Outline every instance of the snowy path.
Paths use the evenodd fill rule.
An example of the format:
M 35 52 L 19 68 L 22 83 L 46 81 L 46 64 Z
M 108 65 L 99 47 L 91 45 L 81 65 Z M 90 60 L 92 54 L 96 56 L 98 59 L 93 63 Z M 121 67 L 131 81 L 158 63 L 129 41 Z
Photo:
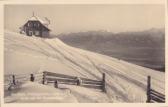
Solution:
M 35 82 L 26 82 L 17 89 L 13 90 L 16 92 L 12 92 L 11 95 L 9 95 L 5 97 L 5 102 L 8 103 L 13 103 L 11 102 L 20 103 L 38 102 L 41 103 L 74 103 L 81 102 L 88 103 L 86 102 L 94 103 L 98 102 L 98 103 L 102 102 L 101 103 L 109 102 L 109 100 L 106 94 L 100 91 L 101 90 L 89 89 L 84 87 L 69 85 L 65 85 L 61 84 L 60 83 L 59 88 L 55 88 L 51 85 L 52 86 L 47 85 L 43 85 Z
M 59 103 L 63 102 L 70 103 L 74 102 L 72 103 L 78 102 L 76 98 L 71 94 L 70 93 L 68 90 L 62 90 L 51 87 L 53 86 L 48 86 L 37 83 L 28 82 L 24 84 L 18 89 L 17 88 L 17 92 L 13 93 L 9 96 L 5 97 L 5 102 L 7 103 L 11 103 L 13 102 L 18 103 L 16 102 L 23 103 L 35 102 L 44 103 Z

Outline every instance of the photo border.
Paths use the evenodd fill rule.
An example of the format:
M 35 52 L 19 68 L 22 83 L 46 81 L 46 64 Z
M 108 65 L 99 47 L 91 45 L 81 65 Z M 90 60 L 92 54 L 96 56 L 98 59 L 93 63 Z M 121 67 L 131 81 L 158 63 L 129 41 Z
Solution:
M 131 107 L 168 107 L 168 97 L 167 99 L 168 93 L 168 81 L 167 64 L 168 54 L 167 50 L 168 44 L 167 31 L 168 33 L 167 24 L 167 0 L 112 0 L 88 0 L 63 0 L 65 1 L 59 0 L 54 0 L 56 1 L 50 0 L 24 0 L 26 1 L 20 0 L 4 0 L 0 1 L 0 51 L 0 66 L 1 64 L 0 71 L 1 71 L 0 74 L 0 88 L 1 106 L 4 107 L 19 107 L 26 106 L 24 107 L 35 106 L 45 107 L 48 106 L 53 107 L 55 106 L 70 107 L 70 106 L 75 107 L 84 107 L 88 106 L 89 107 L 93 106 L 100 107 L 104 106 L 109 107 Z M 165 85 L 166 103 L 154 103 L 150 104 L 146 103 L 4 103 L 4 81 L 3 83 L 4 77 L 4 54 L 4 19 L 4 5 L 6 5 L 7 4 L 15 5 L 18 4 L 24 4 L 28 5 L 29 4 L 33 5 L 42 4 L 83 4 L 163 4 L 165 7 Z

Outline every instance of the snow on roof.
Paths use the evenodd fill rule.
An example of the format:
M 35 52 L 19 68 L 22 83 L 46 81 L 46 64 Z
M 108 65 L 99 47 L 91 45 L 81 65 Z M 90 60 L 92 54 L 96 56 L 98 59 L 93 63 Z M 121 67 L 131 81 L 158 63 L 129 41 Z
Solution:
M 33 16 L 28 20 L 34 21 L 39 20 L 34 16 Z
M 49 23 L 48 22 L 43 20 L 37 16 L 34 16 L 34 15 L 29 19 L 27 20 L 30 21 L 38 21 L 42 24 L 47 28 L 49 29 L 48 26 Z
M 43 24 L 47 24 L 47 22 L 43 20 L 36 16 L 32 16 L 28 21 L 39 21 Z

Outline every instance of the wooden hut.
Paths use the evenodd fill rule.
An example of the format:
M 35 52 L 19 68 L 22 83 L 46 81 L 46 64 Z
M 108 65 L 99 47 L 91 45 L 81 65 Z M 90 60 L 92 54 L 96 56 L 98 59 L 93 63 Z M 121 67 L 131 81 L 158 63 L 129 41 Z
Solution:
M 48 21 L 44 21 L 42 20 L 38 17 L 33 14 L 33 16 L 21 27 L 20 28 L 20 33 L 23 33 L 27 35 L 28 36 L 33 36 L 33 35 L 38 37 L 42 37 L 46 38 L 50 36 L 49 35 L 50 29 L 48 27 L 49 23 L 50 23 L 48 19 Z

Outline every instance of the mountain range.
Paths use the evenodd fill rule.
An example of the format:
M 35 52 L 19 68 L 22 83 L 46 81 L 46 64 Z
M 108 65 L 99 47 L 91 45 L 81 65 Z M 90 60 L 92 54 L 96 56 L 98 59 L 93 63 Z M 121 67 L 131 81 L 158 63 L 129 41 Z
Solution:
M 165 71 L 165 35 L 164 28 L 157 29 L 155 28 L 154 28 L 142 31 L 130 32 L 126 32 L 114 33 L 102 30 L 97 31 L 79 32 L 75 33 L 61 34 L 57 35 L 56 37 L 62 40 L 65 43 L 71 46 L 83 49 L 102 54 L 106 55 L 120 59 L 125 60 L 132 63 L 146 67 L 154 69 L 161 71 Z M 55 37 L 56 36 L 54 36 L 51 37 Z

